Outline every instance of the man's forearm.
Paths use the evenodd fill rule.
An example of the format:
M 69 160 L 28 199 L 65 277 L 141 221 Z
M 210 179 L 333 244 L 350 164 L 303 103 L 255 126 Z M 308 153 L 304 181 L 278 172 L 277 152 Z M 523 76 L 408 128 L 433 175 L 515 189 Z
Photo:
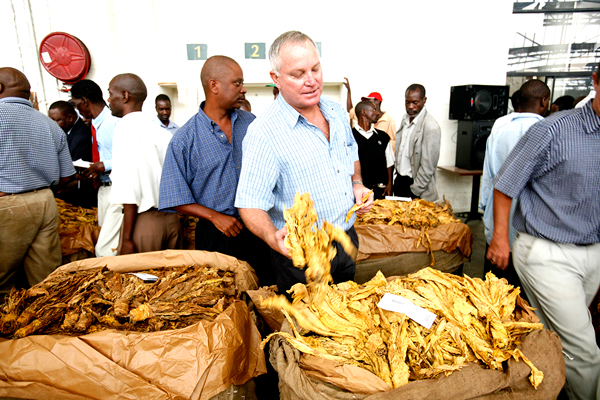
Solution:
M 245 225 L 252 233 L 260 238 L 272 248 L 277 251 L 279 251 L 275 235 L 277 229 L 266 211 L 259 209 L 248 209 L 240 208 L 239 212 Z
M 508 238 L 510 209 L 512 203 L 512 199 L 505 194 L 495 189 L 494 188 L 493 199 L 494 232 L 493 233 L 494 237 L 503 238 Z
M 207 207 L 198 204 L 192 203 L 194 204 L 188 204 L 175 207 L 174 208 L 176 211 L 210 221 L 215 217 L 215 213 L 219 213 L 218 212 Z
M 359 162 L 358 160 L 354 162 L 354 173 L 352 176 L 352 182 L 358 181 L 362 182 L 362 177 L 360 161 Z
M 133 233 L 138 213 L 138 206 L 135 204 L 123 204 L 124 215 L 123 216 L 123 240 L 131 240 L 133 236 Z

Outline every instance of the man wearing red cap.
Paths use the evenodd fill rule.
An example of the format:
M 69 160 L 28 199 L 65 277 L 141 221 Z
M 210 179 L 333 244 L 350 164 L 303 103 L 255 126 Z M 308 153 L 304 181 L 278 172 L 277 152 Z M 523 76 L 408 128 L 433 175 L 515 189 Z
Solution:
M 382 97 L 380 93 L 376 92 L 372 92 L 367 97 L 361 97 L 361 101 L 371 101 L 375 106 L 380 115 L 380 117 L 374 125 L 374 128 L 385 132 L 390 136 L 390 142 L 392 146 L 392 149 L 395 149 L 396 125 L 395 119 L 386 112 L 381 110 Z M 344 85 L 347 89 L 347 111 L 349 112 L 351 123 L 351 127 L 354 127 L 358 122 L 358 121 L 351 99 L 351 91 L 349 81 L 346 77 Z

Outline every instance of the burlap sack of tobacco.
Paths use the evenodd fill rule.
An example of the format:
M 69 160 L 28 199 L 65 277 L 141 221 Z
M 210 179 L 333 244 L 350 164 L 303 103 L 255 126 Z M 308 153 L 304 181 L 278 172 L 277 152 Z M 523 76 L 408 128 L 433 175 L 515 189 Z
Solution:
M 355 225 L 359 241 L 356 272 L 354 280 L 358 283 L 363 283 L 369 280 L 380 270 L 385 276 L 398 276 L 407 275 L 429 266 L 444 272 L 454 272 L 459 266 L 468 261 L 472 251 L 473 235 L 469 227 L 462 223 L 447 223 L 434 228 L 426 228 L 427 238 L 421 230 L 395 225 Z
M 83 224 L 78 226 L 59 230 L 59 237 L 61 245 L 61 249 L 63 260 L 74 254 L 83 252 L 90 255 L 88 257 L 93 255 L 95 251 L 95 247 L 101 227 L 87 224 Z
M 60 335 L 33 335 L 20 339 L 0 339 L 0 397 L 8 397 L 49 400 L 54 399 L 194 399 L 207 400 L 222 393 L 223 399 L 238 399 L 223 392 L 234 385 L 243 386 L 252 378 L 266 372 L 264 353 L 259 347 L 261 338 L 245 303 L 235 299 L 232 304 L 212 321 L 202 321 L 184 328 L 149 333 L 120 331 L 112 329 L 76 337 Z M 169 250 L 165 251 L 124 256 L 87 259 L 62 266 L 51 275 L 67 272 L 103 268 L 120 272 L 129 272 L 168 267 L 181 267 L 195 265 L 207 265 L 235 273 L 236 290 L 240 293 L 257 287 L 256 276 L 247 263 L 219 253 L 197 251 Z
M 278 373 L 280 396 L 281 400 L 354 400 L 358 399 L 373 400 L 396 400 L 400 399 L 423 400 L 461 400 L 465 399 L 492 400 L 511 400 L 556 399 L 565 382 L 564 362 L 560 340 L 555 333 L 547 330 L 537 330 L 530 333 L 518 347 L 544 375 L 542 383 L 535 390 L 529 381 L 530 369 L 525 363 L 510 359 L 506 364 L 505 372 L 488 369 L 475 363 L 471 363 L 447 376 L 411 382 L 394 390 L 380 378 L 365 369 L 349 365 L 338 365 L 333 361 L 302 354 L 291 346 L 285 339 L 279 336 L 270 341 L 270 361 Z M 282 326 L 282 331 L 291 332 L 287 319 Z

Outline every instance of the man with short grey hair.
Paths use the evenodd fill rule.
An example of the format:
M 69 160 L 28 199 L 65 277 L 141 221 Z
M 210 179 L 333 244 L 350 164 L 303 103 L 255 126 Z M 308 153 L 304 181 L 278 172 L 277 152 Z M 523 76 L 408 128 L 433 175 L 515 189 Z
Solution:
M 323 80 L 322 70 L 317 47 L 311 38 L 299 31 L 289 31 L 279 36 L 272 44 L 269 53 L 272 70 L 269 74 L 281 93 L 271 106 L 251 124 L 243 144 L 243 155 L 242 168 L 235 203 L 246 226 L 271 247 L 278 288 L 282 294 L 297 282 L 305 282 L 304 271 L 294 267 L 283 242 L 287 233 L 282 209 L 293 206 L 295 194 L 308 192 L 314 202 L 317 213 L 321 221 L 325 220 L 346 230 L 354 244 L 358 247 L 358 238 L 353 226 L 355 215 L 346 223 L 346 214 L 354 204 L 361 203 L 363 196 L 369 192 L 362 182 L 357 146 L 348 122 L 346 113 L 339 104 L 322 96 Z M 331 263 L 331 272 L 335 283 L 354 279 L 355 261 L 337 244 L 337 257 Z M 368 212 L 374 198 L 371 193 L 366 206 L 356 212 Z

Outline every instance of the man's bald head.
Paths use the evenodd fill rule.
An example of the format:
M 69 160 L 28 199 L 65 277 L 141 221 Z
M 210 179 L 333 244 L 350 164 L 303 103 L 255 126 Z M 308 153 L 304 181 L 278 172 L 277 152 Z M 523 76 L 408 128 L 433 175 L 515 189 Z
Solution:
M 19 70 L 9 67 L 0 68 L 0 98 L 11 97 L 18 97 L 26 99 L 30 99 L 30 84 L 26 76 Z
M 220 56 L 213 56 L 206 60 L 201 71 L 201 81 L 205 94 L 206 94 L 209 89 L 209 82 L 212 78 L 217 81 L 223 81 L 224 78 L 228 76 L 232 68 L 239 67 L 239 64 L 230 57 L 218 55 Z
M 147 96 L 147 90 L 146 86 L 143 81 L 140 77 L 132 73 L 117 74 L 111 81 L 109 85 L 120 91 L 127 91 L 129 95 L 135 102 L 140 104 L 144 102 Z
M 109 96 L 108 101 L 110 105 L 111 111 L 114 116 L 121 117 L 135 111 L 141 111 L 143 103 L 147 96 L 147 89 L 144 83 L 140 77 L 131 73 L 126 73 L 115 76 L 111 81 L 109 85 Z

